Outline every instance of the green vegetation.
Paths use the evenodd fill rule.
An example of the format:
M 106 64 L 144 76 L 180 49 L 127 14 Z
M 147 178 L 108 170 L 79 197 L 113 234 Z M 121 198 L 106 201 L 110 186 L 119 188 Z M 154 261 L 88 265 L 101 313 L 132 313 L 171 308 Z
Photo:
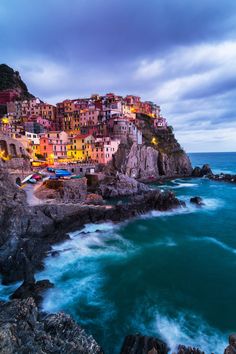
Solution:
M 137 118 L 139 121 L 139 125 L 141 128 L 143 136 L 143 140 L 145 144 L 151 146 L 160 152 L 168 154 L 182 154 L 183 150 L 178 142 L 174 136 L 173 127 L 169 126 L 165 129 L 154 129 L 151 123 L 150 117 L 144 114 L 137 114 Z

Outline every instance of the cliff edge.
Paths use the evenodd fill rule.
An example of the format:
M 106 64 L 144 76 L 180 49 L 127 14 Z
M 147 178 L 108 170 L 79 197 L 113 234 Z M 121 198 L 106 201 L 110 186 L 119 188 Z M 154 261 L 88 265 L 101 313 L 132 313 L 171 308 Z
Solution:
M 151 178 L 159 179 L 163 178 L 186 177 L 191 175 L 192 171 L 191 161 L 176 139 L 172 127 L 162 128 L 154 128 L 151 124 L 150 119 L 151 118 L 143 114 L 138 114 L 137 117 L 138 123 L 143 135 L 143 140 L 142 144 L 133 143 L 130 141 L 120 144 L 119 149 L 113 157 L 112 161 L 107 168 L 107 172 L 111 173 L 117 171 L 134 178 L 143 180 Z
M 30 94 L 26 85 L 22 80 L 18 71 L 14 71 L 12 68 L 5 64 L 0 64 L 0 104 L 5 104 L 8 102 L 16 100 L 22 100 L 29 99 L 34 97 L 31 93 Z

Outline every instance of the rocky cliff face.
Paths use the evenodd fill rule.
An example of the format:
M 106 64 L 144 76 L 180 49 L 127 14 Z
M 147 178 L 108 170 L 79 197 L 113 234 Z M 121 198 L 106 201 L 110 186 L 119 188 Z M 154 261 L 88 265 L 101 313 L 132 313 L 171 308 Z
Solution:
M 103 354 L 102 350 L 91 335 L 87 335 L 83 329 L 79 325 L 74 322 L 70 316 L 63 313 L 51 314 L 43 318 L 31 297 L 25 300 L 15 300 L 6 303 L 0 302 L 0 353 L 7 354 L 15 353 L 19 354 L 28 353 L 56 353 L 54 354 L 65 353 L 92 354 Z
M 137 119 L 141 121 L 141 127 L 143 135 L 143 144 L 141 145 L 134 143 L 121 144 L 116 154 L 114 155 L 112 163 L 109 165 L 108 170 L 110 172 L 118 171 L 131 177 L 139 179 L 158 178 L 184 176 L 190 176 L 192 172 L 192 168 L 190 160 L 175 138 L 171 127 L 164 129 L 154 129 L 150 123 L 150 118 L 140 114 Z
M 5 64 L 0 64 L 0 97 L 2 102 L 0 102 L 2 104 L 9 102 L 9 97 L 11 101 L 17 99 L 21 100 L 35 97 L 31 94 L 30 94 L 26 85 L 22 80 L 18 71 L 15 71 L 7 65 Z

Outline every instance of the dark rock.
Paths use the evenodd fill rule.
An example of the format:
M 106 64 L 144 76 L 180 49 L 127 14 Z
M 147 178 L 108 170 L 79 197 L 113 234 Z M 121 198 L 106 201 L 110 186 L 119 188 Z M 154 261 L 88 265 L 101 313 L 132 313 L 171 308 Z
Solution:
M 178 348 L 177 354 L 204 354 L 206 353 L 197 348 L 193 347 L 187 347 L 183 345 L 179 345 Z
M 56 257 L 59 256 L 60 252 L 58 251 L 52 251 L 51 254 L 52 257 Z
M 221 173 L 222 174 L 209 175 L 208 178 L 212 180 L 231 183 L 236 183 L 236 175 L 227 174 Z
M 190 202 L 199 206 L 203 206 L 204 204 L 204 203 L 201 197 L 196 196 L 191 198 L 190 197 Z
M 17 288 L 15 292 L 10 296 L 10 299 L 26 299 L 30 297 L 32 297 L 35 301 L 38 306 L 41 302 L 43 298 L 42 296 L 44 291 L 45 291 L 54 286 L 49 280 L 41 280 L 36 282 L 34 281 L 30 282 L 24 281 L 19 288 Z
M 213 175 L 213 173 L 209 165 L 208 164 L 204 164 L 201 168 L 199 167 L 195 167 L 192 172 L 192 177 L 200 177 L 209 176 Z
M 202 167 L 201 172 L 203 176 L 210 175 L 214 174 L 213 173 L 209 165 L 208 164 L 204 164 Z
M 106 176 L 100 183 L 98 190 L 99 194 L 100 194 L 105 198 L 120 197 L 125 196 L 129 196 L 149 191 L 149 187 L 144 184 L 137 181 L 133 178 L 127 176 L 117 172 L 115 176 Z
M 196 177 L 197 178 L 202 177 L 201 168 L 197 166 L 197 167 L 194 168 L 192 172 L 192 177 Z
M 136 335 L 132 335 L 126 336 L 123 344 L 122 347 L 120 354 L 167 354 L 169 349 L 165 343 L 154 337 L 144 336 L 138 334 Z
M 229 344 L 225 349 L 224 354 L 235 354 L 236 350 L 236 334 L 231 334 L 229 337 Z
M 45 317 L 40 315 L 33 299 L 29 298 L 22 300 L 13 300 L 6 303 L 0 302 L 0 352 L 7 354 L 15 353 L 19 354 L 34 353 L 52 353 L 59 354 L 63 353 L 68 354 L 102 354 L 103 352 L 101 348 L 96 342 L 91 335 L 87 335 L 81 327 L 73 321 L 71 317 L 63 313 L 52 314 Z

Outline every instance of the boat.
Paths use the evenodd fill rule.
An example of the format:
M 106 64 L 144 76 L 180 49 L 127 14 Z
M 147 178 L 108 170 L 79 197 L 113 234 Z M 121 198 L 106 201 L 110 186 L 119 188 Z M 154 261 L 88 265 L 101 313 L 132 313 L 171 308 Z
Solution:
M 72 178 L 70 179 L 79 179 L 84 178 L 82 176 L 78 175 L 74 175 L 70 177 Z
M 47 171 L 50 172 L 55 172 L 55 169 L 51 167 L 47 167 Z
M 22 180 L 21 184 L 23 184 L 27 182 L 28 180 L 32 178 L 33 174 L 28 175 L 25 179 Z
M 58 177 L 57 177 L 53 175 L 54 176 L 49 176 L 49 180 L 58 180 Z
M 37 174 L 33 174 L 32 177 L 32 179 L 36 179 L 34 180 L 38 181 L 42 179 L 42 176 L 41 175 L 36 173 Z
M 64 177 L 71 176 L 72 173 L 67 170 L 62 169 L 58 169 L 58 171 L 56 168 L 55 173 L 56 177 Z
M 37 180 L 33 178 L 30 178 L 27 182 L 32 184 L 36 184 L 37 182 Z

